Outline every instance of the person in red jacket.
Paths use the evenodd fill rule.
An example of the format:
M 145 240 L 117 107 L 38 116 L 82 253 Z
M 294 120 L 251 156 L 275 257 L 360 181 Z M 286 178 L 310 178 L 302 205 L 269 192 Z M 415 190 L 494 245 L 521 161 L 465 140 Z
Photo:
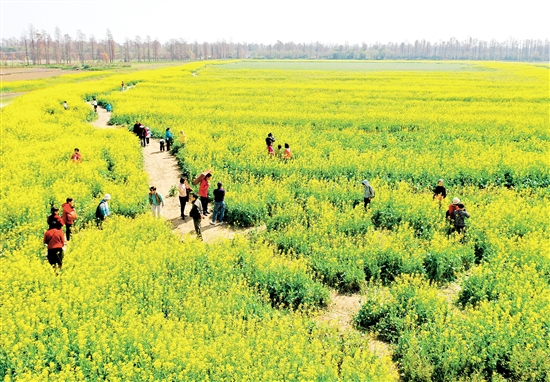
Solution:
M 74 223 L 78 216 L 74 207 L 74 203 L 73 198 L 67 198 L 65 203 L 62 206 L 62 220 L 66 228 L 66 241 L 70 241 L 72 231 L 72 227 Z
M 455 197 L 456 198 L 453 198 L 452 202 L 449 206 L 447 211 L 446 212 L 446 218 L 451 222 L 453 222 L 454 219 L 453 214 L 457 209 L 458 211 L 458 204 L 460 203 L 460 199 Z
M 54 226 L 45 232 L 44 239 L 44 244 L 47 245 L 47 257 L 48 261 L 52 266 L 57 267 L 61 270 L 63 257 L 64 237 L 63 232 L 60 224 L 55 224 Z
M 49 228 L 52 228 L 58 225 L 61 227 L 64 225 L 63 220 L 59 214 L 59 208 L 52 206 L 51 209 L 51 213 L 52 214 L 47 217 L 47 223 Z
M 201 180 L 200 184 L 199 193 L 203 211 L 203 215 L 205 216 L 209 214 L 208 210 L 208 199 L 209 181 L 213 174 L 209 173 Z

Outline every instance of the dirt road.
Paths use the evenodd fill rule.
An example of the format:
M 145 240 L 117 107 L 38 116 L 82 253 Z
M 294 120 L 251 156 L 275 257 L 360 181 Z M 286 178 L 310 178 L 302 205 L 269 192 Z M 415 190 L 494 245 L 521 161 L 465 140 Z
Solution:
M 172 186 L 176 186 L 179 182 L 181 174 L 176 160 L 172 155 L 165 151 L 161 152 L 158 140 L 151 139 L 149 145 L 143 148 L 144 168 L 149 177 L 149 185 L 157 187 L 158 192 L 164 197 L 165 205 L 162 211 L 162 217 L 171 223 L 174 230 L 184 237 L 188 234 L 195 235 L 194 227 L 192 219 L 188 217 L 183 221 L 180 216 L 180 206 L 178 196 L 169 197 L 169 191 Z M 237 233 L 244 234 L 248 233 L 252 229 L 238 229 L 226 224 L 213 226 L 210 223 L 211 214 L 202 220 L 202 235 L 205 242 L 213 242 L 222 239 L 232 239 Z M 92 123 L 95 127 L 102 128 L 115 128 L 115 126 L 108 125 L 111 115 L 111 113 L 98 106 L 98 119 Z M 189 202 L 186 206 L 185 213 L 188 216 L 191 206 Z

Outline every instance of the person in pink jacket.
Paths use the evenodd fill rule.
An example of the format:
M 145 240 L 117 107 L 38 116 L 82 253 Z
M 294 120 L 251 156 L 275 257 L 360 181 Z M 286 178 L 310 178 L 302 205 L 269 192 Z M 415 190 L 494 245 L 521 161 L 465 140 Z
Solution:
M 203 215 L 206 215 L 205 216 L 209 214 L 208 209 L 208 200 L 209 180 L 211 179 L 212 175 L 209 173 L 201 180 L 199 190 L 199 194 L 201 202 L 203 209 Z

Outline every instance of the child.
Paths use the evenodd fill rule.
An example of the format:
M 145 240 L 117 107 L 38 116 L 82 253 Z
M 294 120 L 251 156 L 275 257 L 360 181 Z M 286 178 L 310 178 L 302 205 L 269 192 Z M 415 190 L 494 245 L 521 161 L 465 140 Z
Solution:
M 282 145 L 280 144 L 277 146 L 276 157 L 280 159 L 283 156 Z
M 456 209 L 453 213 L 453 217 L 455 230 L 457 233 L 463 233 L 465 230 L 465 218 L 469 218 L 470 217 L 469 213 L 465 210 L 465 208 L 464 204 L 460 203 L 457 206 L 457 211 Z
M 159 141 L 160 147 L 160 151 L 165 151 L 164 146 L 165 146 L 165 142 L 164 139 L 160 139 Z
M 202 206 L 198 198 L 197 194 L 193 193 L 191 195 L 191 200 L 192 206 L 191 210 L 189 214 L 192 219 L 194 223 L 194 227 L 198 238 L 202 241 L 201 225 L 201 221 L 204 217 L 202 210 Z
M 291 152 L 290 147 L 288 143 L 285 143 L 285 147 L 283 159 L 288 160 L 291 158 Z

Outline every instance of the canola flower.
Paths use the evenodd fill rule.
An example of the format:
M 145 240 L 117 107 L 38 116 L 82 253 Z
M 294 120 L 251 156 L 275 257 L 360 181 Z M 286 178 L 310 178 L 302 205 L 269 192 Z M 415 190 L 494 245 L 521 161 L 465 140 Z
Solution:
M 92 82 L 84 95 L 72 84 L 31 93 L 2 111 L 9 119 L 10 150 L 20 150 L 19 138 L 32 138 L 37 126 L 46 123 L 22 153 L 45 152 L 44 160 L 24 160 L 23 172 L 45 180 L 31 191 L 40 197 L 27 208 L 22 203 L 1 224 L 7 256 L 0 260 L 13 262 L 4 295 L 16 297 L 0 311 L 4 322 L 13 322 L 5 332 L 3 348 L 15 350 L 0 359 L 8 379 L 68 378 L 220 380 L 235 378 L 245 380 L 387 380 L 392 378 L 387 363 L 372 356 L 364 339 L 354 334 L 340 335 L 309 320 L 309 310 L 327 305 L 328 286 L 344 292 L 362 292 L 364 304 L 355 321 L 359 329 L 373 331 L 392 344 L 402 380 L 549 380 L 549 351 L 550 265 L 548 223 L 549 210 L 547 69 L 529 64 L 477 63 L 460 71 L 376 72 L 255 70 L 224 67 L 220 62 L 207 66 L 203 63 L 131 74 L 137 86 L 130 92 L 116 92 L 113 79 Z M 70 249 L 79 256 L 68 262 L 58 280 L 71 279 L 64 291 L 77 290 L 70 307 L 57 300 L 57 311 L 47 310 L 47 292 L 53 290 L 50 270 L 38 261 L 40 218 L 49 203 L 65 196 L 67 180 L 81 183 L 72 190 L 92 208 L 102 190 L 113 187 L 119 196 L 116 214 L 139 216 L 142 200 L 138 142 L 124 131 L 96 132 L 83 122 L 90 116 L 85 105 L 59 118 L 58 92 L 67 93 L 71 106 L 94 94 L 115 106 L 111 122 L 129 127 L 137 119 L 161 135 L 167 125 L 175 132 L 185 131 L 186 141 L 176 143 L 175 151 L 183 171 L 193 176 L 210 167 L 227 188 L 228 219 L 235 225 L 265 224 L 267 229 L 252 238 L 209 248 L 198 242 L 175 243 L 163 224 L 144 217 L 111 221 L 104 231 L 84 230 Z M 59 163 L 46 150 L 56 141 L 70 153 L 74 146 L 48 133 L 65 127 L 94 153 L 73 175 L 58 176 Z M 471 214 L 465 238 L 452 233 L 440 207 L 431 199 L 431 187 L 443 176 L 449 195 L 461 198 Z M 263 139 L 267 132 L 292 145 L 293 160 L 285 162 L 267 156 Z M 367 177 L 377 192 L 369 211 L 362 210 L 360 182 Z M 2 196 L 30 192 L 19 179 Z M 28 296 L 35 304 L 18 306 L 15 302 Z M 16 160 L 10 160 L 6 167 L 16 177 Z M 155 239 L 134 234 L 149 230 Z M 56 322 L 53 334 L 43 322 Z M 40 105 L 40 112 L 31 113 L 31 105 Z
M 2 271 L 0 315 L 0 374 L 4 381 L 69 380 L 250 380 L 362 380 L 383 381 L 394 379 L 388 360 L 379 358 L 364 347 L 358 334 L 340 334 L 332 327 L 318 324 L 309 317 L 308 310 L 325 305 L 329 299 L 326 287 L 312 279 L 305 261 L 275 255 L 269 245 L 253 246 L 244 238 L 209 246 L 195 240 L 180 241 L 165 223 L 151 219 L 144 211 L 147 182 L 137 139 L 125 130 L 96 130 L 85 122 L 90 119 L 89 107 L 83 101 L 92 94 L 107 100 L 117 80 L 90 82 L 84 95 L 81 85 L 61 85 L 22 96 L 1 111 L 5 130 L 2 158 L 3 170 L 2 210 L 6 212 L 0 221 L 3 248 L 0 263 Z M 70 194 L 77 203 L 79 231 L 74 235 L 65 256 L 63 269 L 57 273 L 44 261 L 40 239 L 45 227 L 45 215 L 50 205 L 64 200 Z M 112 195 L 111 207 L 113 215 L 99 231 L 91 223 L 97 203 L 106 191 Z M 74 147 L 79 147 L 83 157 L 82 164 L 71 163 L 70 156 Z M 72 107 L 65 112 L 61 104 L 66 99 Z

